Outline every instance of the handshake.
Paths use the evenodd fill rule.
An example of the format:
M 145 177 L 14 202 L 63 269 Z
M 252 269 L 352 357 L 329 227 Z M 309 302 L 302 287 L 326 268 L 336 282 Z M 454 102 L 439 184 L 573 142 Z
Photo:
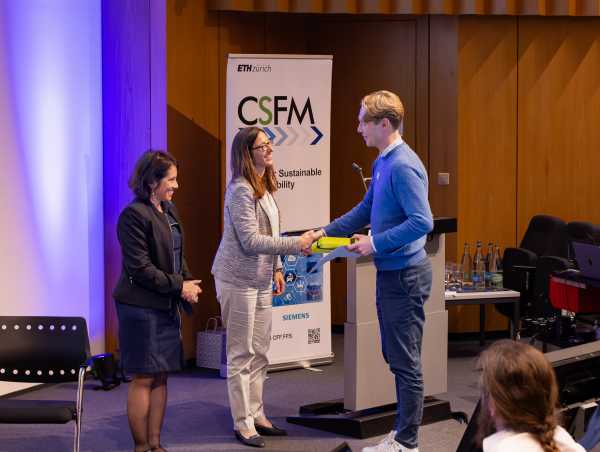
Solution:
M 313 243 L 325 235 L 323 229 L 317 230 L 309 230 L 304 233 L 298 237 L 299 246 L 300 244 L 302 254 L 307 255 L 311 255 L 311 247 Z

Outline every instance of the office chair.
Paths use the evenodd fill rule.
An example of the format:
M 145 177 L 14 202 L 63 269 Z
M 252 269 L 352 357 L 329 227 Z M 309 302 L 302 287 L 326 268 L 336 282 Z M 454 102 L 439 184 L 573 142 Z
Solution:
M 533 303 L 533 291 L 535 283 L 535 270 L 539 257 L 546 256 L 568 257 L 568 243 L 567 226 L 565 222 L 559 218 L 547 215 L 535 215 L 531 220 L 518 248 L 505 248 L 503 263 L 503 283 L 504 287 L 521 293 L 520 304 L 520 310 L 523 316 L 528 315 Z M 512 318 L 512 307 L 508 304 L 498 304 L 494 306 L 497 311 L 510 319 Z
M 78 317 L 12 317 L 0 316 L 0 381 L 31 383 L 50 383 L 77 382 L 77 390 L 73 401 L 0 399 L 0 423 L 25 424 L 63 424 L 75 420 L 75 433 L 73 451 L 78 452 L 80 447 L 81 424 L 83 405 L 83 385 L 87 369 L 87 361 L 90 355 L 88 333 L 85 319 Z
M 557 272 L 565 270 L 572 267 L 571 263 L 567 258 L 555 256 L 542 256 L 537 259 L 534 275 L 534 283 L 531 300 L 531 304 L 526 315 L 521 317 L 521 330 L 526 331 L 532 345 L 537 340 L 541 341 L 544 354 L 547 350 L 547 342 L 556 342 L 560 340 L 560 319 L 561 312 L 553 307 L 549 299 L 549 284 L 551 275 Z

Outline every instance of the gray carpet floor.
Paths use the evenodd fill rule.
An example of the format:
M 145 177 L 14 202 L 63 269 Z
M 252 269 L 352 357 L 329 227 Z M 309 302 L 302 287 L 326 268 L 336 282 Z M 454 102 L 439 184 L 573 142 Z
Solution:
M 164 446 L 171 452 L 204 451 L 247 451 L 254 450 L 238 443 L 233 437 L 231 419 L 227 402 L 226 382 L 211 371 L 193 370 L 171 376 L 169 380 L 169 400 L 162 440 Z M 359 440 L 286 423 L 285 417 L 296 414 L 300 405 L 343 397 L 343 335 L 333 335 L 333 345 L 336 358 L 333 364 L 320 367 L 315 370 L 301 369 L 270 373 L 265 387 L 265 402 L 267 413 L 274 423 L 288 430 L 290 436 L 282 438 L 267 438 L 267 451 L 329 451 L 345 440 L 354 452 L 377 441 L 379 437 Z M 125 413 L 127 385 L 123 385 L 109 392 L 85 390 L 84 425 L 81 444 L 81 451 L 129 451 L 133 449 Z M 478 399 L 477 378 L 474 363 L 480 350 L 477 341 L 469 342 L 450 342 L 449 347 L 448 376 L 448 392 L 438 396 L 451 402 L 452 411 L 464 411 L 470 416 Z M 71 450 L 73 427 L 73 423 L 65 425 L 0 425 L 0 452 L 24 451 L 60 452 Z M 424 426 L 419 430 L 420 452 L 455 452 L 466 426 L 452 419 Z M 75 384 L 61 384 L 24 394 L 20 398 L 69 399 L 74 395 Z M 90 388 L 97 383 L 90 381 L 85 386 Z

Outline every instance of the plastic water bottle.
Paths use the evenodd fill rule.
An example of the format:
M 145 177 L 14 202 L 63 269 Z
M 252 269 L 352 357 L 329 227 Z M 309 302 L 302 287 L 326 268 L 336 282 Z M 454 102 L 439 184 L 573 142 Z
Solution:
M 473 287 L 477 290 L 485 290 L 485 263 L 483 259 L 482 252 L 482 245 L 481 241 L 477 241 L 475 255 L 473 261 L 473 273 L 472 277 L 473 283 Z
M 469 250 L 469 245 L 465 241 L 463 254 L 461 260 L 460 266 L 460 270 L 462 273 L 462 287 L 467 289 L 472 288 L 473 284 L 472 277 L 472 262 Z

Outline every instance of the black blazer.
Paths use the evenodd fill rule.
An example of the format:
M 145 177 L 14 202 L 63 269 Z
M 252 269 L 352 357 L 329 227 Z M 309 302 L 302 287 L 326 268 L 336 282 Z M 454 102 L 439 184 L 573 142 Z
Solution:
M 173 241 L 170 228 L 165 214 L 161 214 L 151 203 L 136 199 L 127 206 L 120 214 L 117 227 L 117 233 L 122 253 L 122 272 L 113 293 L 115 300 L 122 303 L 163 310 L 170 310 L 178 301 L 188 314 L 192 311 L 191 306 L 180 297 L 183 281 L 193 279 L 183 256 L 183 228 L 181 228 L 182 238 L 182 274 L 174 274 L 174 264 Z M 179 217 L 174 205 L 168 202 L 162 202 L 163 211 L 169 211 L 180 224 Z

